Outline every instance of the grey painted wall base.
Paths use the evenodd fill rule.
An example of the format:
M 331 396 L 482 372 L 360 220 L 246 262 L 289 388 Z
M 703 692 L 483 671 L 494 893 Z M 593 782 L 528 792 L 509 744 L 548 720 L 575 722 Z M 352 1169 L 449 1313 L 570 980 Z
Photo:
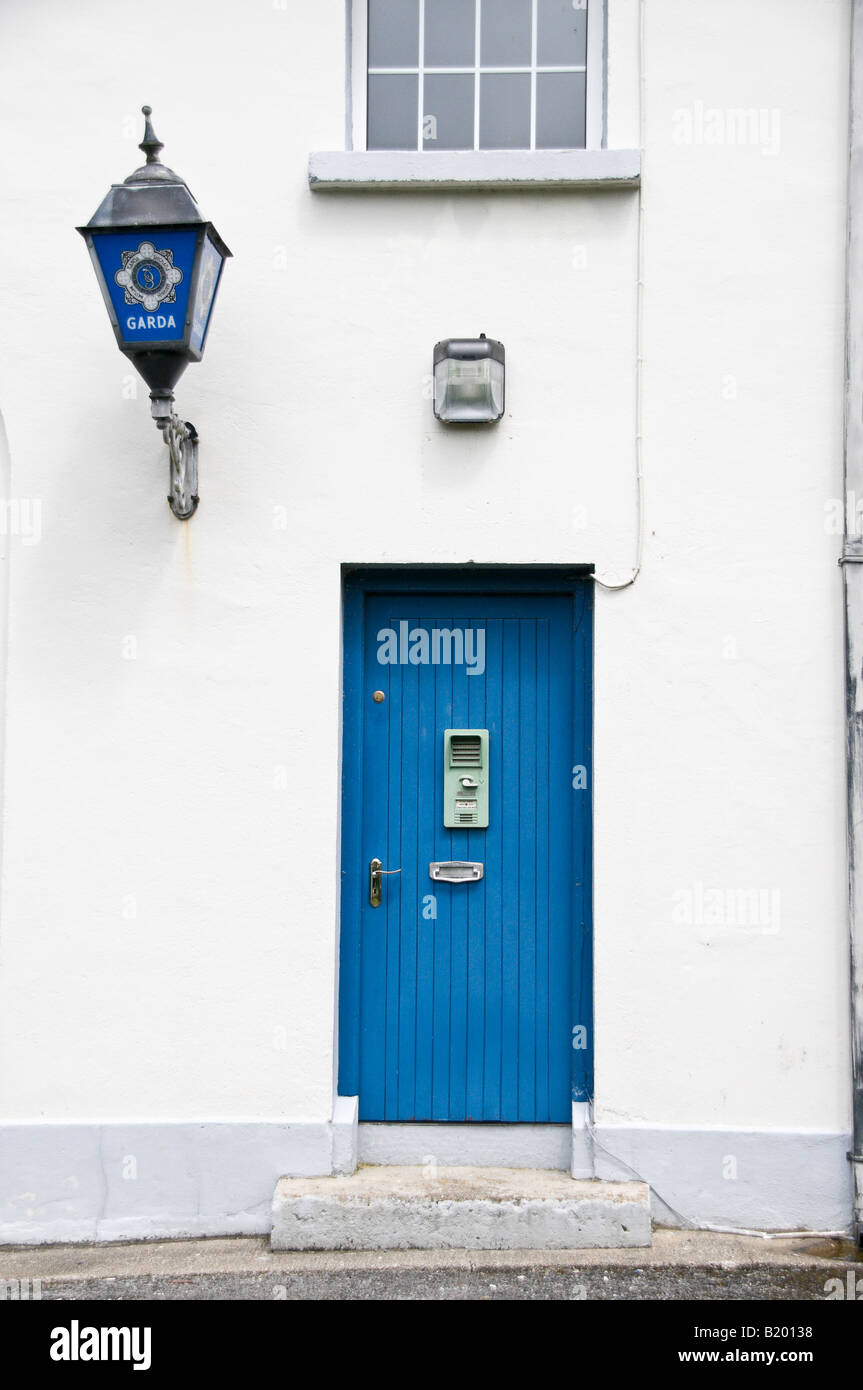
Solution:
M 0 1126 L 0 1243 L 76 1242 L 270 1232 L 272 1189 L 283 1174 L 316 1175 L 332 1172 L 334 1133 L 330 1123 L 232 1122 L 124 1124 L 13 1124 Z
M 268 1233 L 273 1192 L 280 1176 L 323 1176 L 352 1163 L 353 1111 L 349 1097 L 337 1123 L 220 1122 L 127 1124 L 12 1123 L 0 1127 L 0 1244 Z M 770 1229 L 846 1230 L 852 1216 L 848 1134 L 597 1126 L 594 1170 L 598 1178 L 649 1181 L 654 1191 L 653 1214 L 660 1222 Z M 483 1131 L 556 1130 L 558 1135 L 538 1134 L 533 1167 L 550 1166 L 559 1144 L 561 1157 L 553 1166 L 568 1169 L 569 1126 L 419 1126 L 406 1140 L 423 1150 L 415 1161 L 421 1164 L 429 1154 L 445 1167 L 449 1145 L 507 1141 L 505 1164 L 517 1167 L 512 1134 L 487 1135 Z M 381 1162 L 377 1145 L 388 1126 L 358 1126 L 360 1160 Z M 586 1176 L 586 1137 L 581 1134 L 572 1138 L 580 1176 Z
M 800 1230 L 847 1231 L 851 1221 L 851 1173 L 847 1156 L 851 1135 L 841 1133 L 607 1126 L 600 1124 L 593 1130 L 595 1175 L 600 1178 L 623 1180 L 636 1177 L 651 1184 L 653 1218 L 662 1224 L 736 1227 L 757 1230 Z
M 571 1127 L 566 1125 L 484 1124 L 376 1124 L 364 1123 L 359 1125 L 358 1157 L 360 1163 L 383 1165 L 408 1165 L 475 1166 L 560 1170 L 569 1170 L 572 1139 Z

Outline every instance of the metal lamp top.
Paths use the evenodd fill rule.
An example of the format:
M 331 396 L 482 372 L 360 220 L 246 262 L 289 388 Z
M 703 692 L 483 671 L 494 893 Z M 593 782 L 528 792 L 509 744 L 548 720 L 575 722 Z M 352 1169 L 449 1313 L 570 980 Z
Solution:
M 144 105 L 145 128 L 144 137 L 139 147 L 146 156 L 146 162 L 132 173 L 120 184 L 114 184 L 86 226 L 77 228 L 84 236 L 89 231 L 165 225 L 208 226 L 212 238 L 224 256 L 231 256 L 230 251 L 212 226 L 203 216 L 185 181 L 161 162 L 159 155 L 164 146 L 155 134 L 151 120 L 152 108 Z
M 488 338 L 482 333 L 479 338 L 470 339 L 466 338 L 443 340 L 435 344 L 433 360 L 435 366 L 444 359 L 467 360 L 476 360 L 491 359 L 504 364 L 505 358 L 505 349 L 501 342 Z

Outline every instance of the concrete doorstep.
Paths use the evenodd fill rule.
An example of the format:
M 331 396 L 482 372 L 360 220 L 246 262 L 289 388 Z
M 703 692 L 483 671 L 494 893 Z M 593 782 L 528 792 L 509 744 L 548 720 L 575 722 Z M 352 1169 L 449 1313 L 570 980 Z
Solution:
M 561 1250 L 645 1247 L 651 1244 L 650 1190 L 645 1183 L 575 1180 L 559 1171 L 501 1168 L 368 1166 L 348 1176 L 279 1179 L 273 1199 L 272 1250 Z

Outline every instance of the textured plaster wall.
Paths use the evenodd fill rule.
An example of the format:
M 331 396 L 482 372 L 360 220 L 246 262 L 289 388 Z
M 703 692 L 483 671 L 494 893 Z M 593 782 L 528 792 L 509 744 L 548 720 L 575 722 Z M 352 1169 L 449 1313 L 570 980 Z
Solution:
M 307 153 L 344 146 L 344 4 L 223 0 L 88 0 L 83 6 L 6 0 L 0 13 L 3 143 L 0 392 L 20 527 L 8 540 L 11 585 L 0 974 L 0 1115 L 13 1120 L 329 1119 L 332 1101 L 337 942 L 340 577 L 341 562 L 593 562 L 604 576 L 625 578 L 634 559 L 636 192 L 310 194 Z M 825 525 L 825 504 L 840 495 L 848 20 L 846 0 L 647 0 L 644 309 L 645 570 L 633 590 L 596 596 L 595 802 L 597 1110 L 602 1122 L 831 1130 L 848 1124 L 839 537 Z M 232 247 L 205 360 L 179 383 L 179 410 L 201 431 L 201 508 L 188 526 L 170 516 L 165 461 L 143 386 L 116 350 L 77 225 L 137 163 L 141 103 L 150 102 L 164 152 Z M 483 330 L 508 347 L 507 416 L 497 429 L 468 436 L 436 428 L 427 394 L 433 342 Z M 637 4 L 609 0 L 609 143 L 638 145 Z M 764 890 L 766 911 L 745 924 L 704 918 L 745 890 Z

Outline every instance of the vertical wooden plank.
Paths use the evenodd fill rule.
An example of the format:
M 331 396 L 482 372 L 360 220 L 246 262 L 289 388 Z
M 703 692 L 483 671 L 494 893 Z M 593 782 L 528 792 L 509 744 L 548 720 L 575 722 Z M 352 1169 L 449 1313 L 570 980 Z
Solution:
M 501 888 L 502 910 L 502 1018 L 501 1064 L 502 1120 L 518 1121 L 519 966 L 518 945 L 520 912 L 519 891 L 519 849 L 518 838 L 520 795 L 520 721 L 519 618 L 505 618 L 503 624 L 502 726 L 501 742 L 503 794 L 502 811 L 503 834 Z
M 519 980 L 518 1092 L 518 1116 L 519 1120 L 532 1121 L 536 1116 L 536 940 L 537 936 L 536 845 L 537 787 L 536 743 L 537 695 L 536 621 L 532 615 L 519 621 L 519 670 L 520 674 L 518 848 L 519 880 L 518 966 Z
M 415 1054 L 415 1106 L 412 1119 L 431 1120 L 433 1112 L 434 1009 L 435 949 L 437 925 L 436 915 L 440 905 L 437 887 L 428 876 L 428 864 L 435 856 L 436 828 L 442 821 L 442 805 L 440 801 L 440 765 L 442 736 L 438 738 L 436 703 L 436 667 L 419 667 L 419 706 L 417 808 L 418 865 L 417 869 L 420 900 L 427 899 L 420 911 L 417 927 Z
M 449 1118 L 453 1121 L 464 1121 L 467 1115 L 465 1098 L 467 1065 L 467 959 L 468 897 L 473 890 L 469 884 L 455 884 L 442 887 L 442 892 L 449 898 L 451 931 L 450 960 L 450 1043 Z M 468 677 L 465 661 L 452 664 L 452 728 L 469 727 L 469 686 L 474 678 Z M 467 859 L 472 857 L 472 840 L 475 832 L 455 828 L 452 832 L 452 859 Z M 466 623 L 463 603 L 459 603 L 451 621 L 452 627 L 463 632 Z M 435 626 L 445 627 L 443 620 L 436 619 Z
M 362 874 L 361 870 L 363 814 L 362 800 L 363 700 L 365 636 L 364 623 L 364 596 L 360 590 L 346 586 L 344 597 L 343 686 L 342 738 L 344 770 L 342 804 L 339 982 L 339 1053 L 338 1082 L 339 1094 L 349 1096 L 359 1094 L 359 1043 L 361 964 Z
M 451 930 L 451 888 L 437 884 L 433 989 L 433 1047 L 432 1120 L 449 1120 L 450 1050 Z M 435 816 L 436 859 L 455 858 L 451 832 L 443 828 L 443 811 L 440 791 L 442 784 L 443 730 L 453 726 L 452 666 L 438 665 L 430 668 L 434 676 L 436 695 L 435 703 L 436 751 L 435 780 L 439 793 Z M 441 627 L 452 627 L 453 619 L 449 617 L 438 621 Z
M 498 616 L 486 622 L 486 726 L 489 731 L 490 782 L 489 827 L 485 836 L 484 918 L 485 956 L 484 981 L 483 1076 L 483 1118 L 487 1121 L 501 1121 L 502 1115 L 501 1072 L 503 1013 L 502 937 L 502 895 L 504 804 L 502 735 L 503 683 L 503 622 Z
M 572 924 L 573 789 L 572 778 L 574 734 L 572 696 L 572 600 L 558 598 L 549 606 L 552 659 L 550 663 L 550 698 L 551 706 L 549 767 L 549 875 L 552 886 L 548 936 L 551 963 L 548 1018 L 549 1056 L 549 1119 L 554 1122 L 569 1122 L 571 1115 L 571 1073 L 573 1012 L 571 988 Z
M 485 1120 L 483 1089 L 485 1026 L 485 913 L 487 876 L 477 883 L 469 886 L 466 899 L 467 915 L 467 1066 L 465 1102 L 467 1120 Z M 488 649 L 487 621 L 485 616 L 470 619 L 468 626 L 476 632 L 485 632 L 486 671 L 468 678 L 468 710 L 466 727 L 488 729 L 486 696 Z M 483 862 L 487 871 L 487 853 L 488 831 L 477 829 L 469 833 L 469 859 Z M 489 749 L 492 758 L 492 740 L 490 734 Z M 492 775 L 489 767 L 485 775 Z
M 425 891 L 421 881 L 418 848 L 418 815 L 420 728 L 420 686 L 427 668 L 410 664 L 402 667 L 401 818 L 401 848 L 399 886 L 401 905 L 401 927 L 398 988 L 398 1094 L 397 1119 L 413 1120 L 415 1111 L 417 996 L 417 938 L 421 913 L 421 895 Z M 418 620 L 410 619 L 411 628 L 416 626 Z
M 371 909 L 368 900 L 368 863 L 372 857 L 380 857 L 386 865 L 387 841 L 388 761 L 391 673 L 396 668 L 376 663 L 377 631 L 387 625 L 387 610 L 382 599 L 367 600 L 365 631 L 366 672 L 362 694 L 364 732 L 361 855 L 358 867 L 362 907 L 360 915 L 361 930 L 360 1119 L 381 1119 L 386 1115 L 384 1024 L 386 1002 L 387 935 L 385 907 Z M 381 688 L 387 697 L 384 703 L 376 704 L 370 699 L 374 688 Z
M 585 787 L 571 790 L 573 826 L 572 940 L 572 1025 L 581 1024 L 587 1029 L 587 1048 L 571 1050 L 571 1088 L 573 1100 L 586 1101 L 593 1097 L 593 950 L 592 927 L 592 803 L 593 772 L 592 753 L 593 588 L 589 580 L 579 585 L 573 599 L 573 725 L 576 736 L 574 764 L 585 767 Z
M 376 913 L 386 933 L 386 953 L 385 1010 L 383 1026 L 385 1053 L 385 1118 L 392 1121 L 398 1118 L 399 1060 L 399 1005 L 402 874 L 391 874 L 383 879 L 383 903 Z M 387 795 L 387 834 L 385 852 L 380 855 L 385 870 L 402 868 L 402 743 L 404 723 L 403 695 L 405 666 L 401 665 L 390 666 L 388 733 L 386 775 L 382 779 Z M 390 625 L 398 628 L 398 617 L 391 616 Z
M 549 943 L 551 904 L 556 902 L 550 881 L 549 850 L 549 725 L 551 656 L 548 618 L 537 619 L 535 743 L 536 791 L 535 833 L 536 837 L 536 1013 L 535 1017 L 536 1081 L 535 1118 L 538 1123 L 550 1121 L 549 1098 L 549 992 L 550 956 Z M 559 660 L 564 654 L 554 653 Z

